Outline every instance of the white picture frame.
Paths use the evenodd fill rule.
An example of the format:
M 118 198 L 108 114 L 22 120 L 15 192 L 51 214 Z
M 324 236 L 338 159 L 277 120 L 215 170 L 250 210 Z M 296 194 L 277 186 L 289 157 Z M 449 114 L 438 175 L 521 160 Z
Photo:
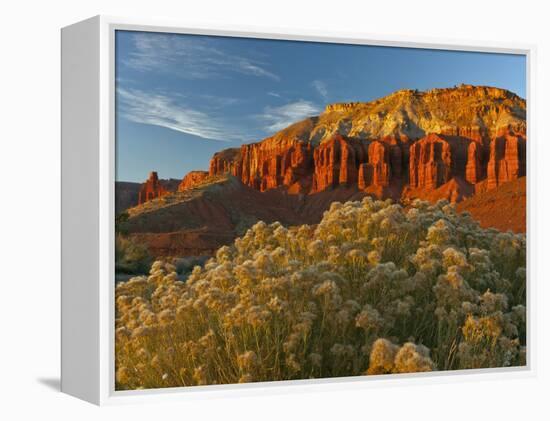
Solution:
M 62 267 L 62 364 L 61 391 L 99 405 L 143 401 L 238 396 L 271 393 L 289 393 L 418 384 L 437 384 L 498 378 L 530 377 L 536 375 L 536 356 L 533 336 L 537 301 L 531 299 L 536 293 L 536 282 L 531 278 L 532 258 L 531 245 L 535 243 L 533 198 L 531 194 L 534 175 L 532 164 L 537 140 L 531 113 L 534 91 L 533 61 L 536 53 L 534 45 L 517 45 L 413 38 L 381 37 L 359 33 L 323 33 L 299 30 L 288 32 L 272 28 L 180 24 L 176 22 L 98 16 L 61 29 L 62 57 Z M 115 91 L 114 68 L 115 47 L 114 36 L 116 30 L 129 30 L 274 39 L 485 52 L 525 55 L 527 60 L 527 229 L 528 252 L 527 291 L 527 366 L 523 367 L 382 376 L 354 377 L 229 385 L 200 386 L 184 388 L 126 391 L 114 391 L 114 177 L 115 153 L 114 106 Z

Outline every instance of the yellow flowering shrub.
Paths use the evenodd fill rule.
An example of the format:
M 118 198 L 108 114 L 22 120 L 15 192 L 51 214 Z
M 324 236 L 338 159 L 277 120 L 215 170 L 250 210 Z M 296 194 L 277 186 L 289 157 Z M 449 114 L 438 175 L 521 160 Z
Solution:
M 158 261 L 153 264 L 148 277 L 135 277 L 116 286 L 116 389 L 132 389 L 313 378 L 525 365 L 525 322 L 526 236 L 483 229 L 467 214 L 456 214 L 454 207 L 443 201 L 434 205 L 417 200 L 406 209 L 389 201 L 376 201 L 365 197 L 361 202 L 333 203 L 318 225 L 287 228 L 278 223 L 257 223 L 230 246 L 224 246 L 202 267 L 196 266 L 185 282 L 178 280 L 175 267 L 168 262 Z

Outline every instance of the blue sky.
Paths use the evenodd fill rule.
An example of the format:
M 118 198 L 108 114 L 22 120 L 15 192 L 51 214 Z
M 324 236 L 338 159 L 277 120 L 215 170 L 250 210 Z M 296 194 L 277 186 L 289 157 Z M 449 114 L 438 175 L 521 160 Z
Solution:
M 337 102 L 369 101 L 401 89 L 426 89 L 452 86 L 462 83 L 502 87 L 525 98 L 526 82 L 526 64 L 524 56 L 513 55 L 350 45 L 156 33 L 148 32 L 116 31 L 116 180 L 143 182 L 150 171 L 156 170 L 161 178 L 181 178 L 191 170 L 207 170 L 211 154 L 222 149 L 260 140 L 296 121 L 319 114 L 326 104 Z

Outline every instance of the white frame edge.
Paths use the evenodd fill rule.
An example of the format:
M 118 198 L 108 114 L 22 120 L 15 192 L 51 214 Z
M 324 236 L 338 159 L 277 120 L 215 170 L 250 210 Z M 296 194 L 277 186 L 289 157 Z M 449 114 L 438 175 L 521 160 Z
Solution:
M 502 379 L 504 374 L 509 379 L 536 376 L 536 317 L 536 301 L 536 286 L 530 277 L 534 264 L 532 245 L 536 244 L 535 211 L 533 158 L 536 146 L 536 135 L 534 131 L 534 63 L 536 52 L 534 45 L 474 41 L 440 40 L 415 37 L 382 36 L 367 34 L 229 25 L 191 24 L 166 20 L 98 16 L 62 29 L 62 39 L 71 38 L 80 30 L 96 32 L 88 39 L 97 39 L 98 57 L 85 57 L 98 72 L 97 76 L 92 72 L 82 75 L 78 83 L 69 81 L 72 74 L 71 57 L 78 52 L 66 42 L 62 41 L 62 243 L 62 391 L 100 405 L 220 397 L 233 397 L 364 388 L 405 386 Z M 114 35 L 116 30 L 129 30 L 323 42 L 500 53 L 525 55 L 527 59 L 527 225 L 528 259 L 527 283 L 528 337 L 526 367 L 409 374 L 405 375 L 354 377 L 229 385 L 218 385 L 131 391 L 114 391 L 114 202 L 115 136 L 114 102 L 115 98 L 114 57 Z M 68 213 L 80 199 L 71 195 L 75 185 L 91 185 L 97 192 L 93 208 L 76 232 L 71 232 L 71 219 Z M 77 280 L 76 285 L 92 292 L 91 299 L 72 285 L 84 257 L 82 250 L 95 248 L 99 272 Z M 66 165 L 87 147 L 92 149 L 97 146 L 97 162 L 85 171 Z M 90 112 L 98 117 L 91 129 L 78 139 L 78 145 L 74 150 L 69 147 L 81 132 L 82 114 Z M 97 362 L 97 370 L 91 367 L 84 373 L 77 368 L 83 361 Z M 98 92 L 82 85 L 83 80 L 89 83 L 98 80 Z M 98 239 L 83 245 L 82 238 Z M 75 335 L 75 326 L 79 326 L 80 334 Z M 81 343 L 93 344 L 89 350 Z M 74 95 L 69 95 L 67 90 L 75 90 Z M 83 308 L 91 313 L 82 315 Z M 88 261 L 88 267 L 93 268 L 93 262 Z M 81 38 L 76 44 L 83 47 Z M 67 178 L 74 179 L 71 185 Z
M 99 68 L 100 54 L 100 18 L 93 18 L 65 28 L 61 31 L 61 144 L 62 163 L 61 172 L 61 235 L 62 239 L 61 258 L 61 391 L 97 404 L 100 400 L 100 345 L 99 318 L 100 310 L 99 287 L 99 196 L 99 138 L 100 118 L 99 111 L 100 73 Z

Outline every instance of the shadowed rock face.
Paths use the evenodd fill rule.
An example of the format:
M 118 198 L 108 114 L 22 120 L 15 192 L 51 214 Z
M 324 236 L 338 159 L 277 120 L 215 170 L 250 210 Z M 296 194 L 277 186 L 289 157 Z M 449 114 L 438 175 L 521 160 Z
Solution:
M 526 174 L 526 146 L 524 133 L 516 133 L 512 131 L 501 133 L 491 141 L 489 159 L 487 166 L 487 189 L 491 190 L 504 183 L 518 179 Z
M 468 147 L 468 152 L 466 170 L 465 177 L 466 181 L 472 184 L 475 184 L 479 182 L 485 177 L 486 173 L 486 169 L 483 164 L 484 157 L 484 153 L 483 146 L 476 141 L 471 141 Z
M 115 184 L 115 212 L 117 215 L 123 212 L 128 208 L 136 206 L 138 203 L 138 198 L 139 192 L 142 186 L 140 183 L 128 182 L 123 182 L 117 181 Z
M 358 165 L 367 159 L 366 145 L 354 139 L 349 139 L 337 134 L 321 144 L 314 150 L 313 154 L 314 170 L 312 192 L 317 192 L 340 185 L 356 185 L 358 178 Z
M 452 173 L 451 169 L 452 165 L 452 155 L 450 142 L 435 134 L 431 134 L 412 144 L 410 148 L 409 180 L 411 188 L 416 188 L 429 190 L 433 190 L 448 182 L 450 180 Z

